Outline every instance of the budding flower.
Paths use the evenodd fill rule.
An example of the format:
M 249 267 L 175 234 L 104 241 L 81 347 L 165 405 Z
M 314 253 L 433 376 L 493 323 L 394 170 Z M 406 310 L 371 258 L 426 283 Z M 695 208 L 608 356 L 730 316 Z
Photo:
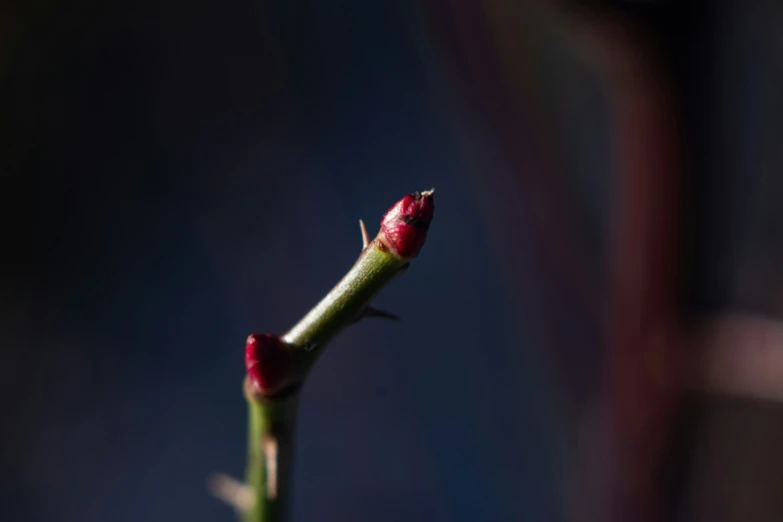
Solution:
M 251 334 L 247 339 L 246 343 L 245 362 L 248 375 L 253 388 L 262 395 L 270 395 L 282 389 L 286 383 L 290 373 L 291 363 L 291 356 L 282 339 L 276 335 L 266 334 Z
M 395 253 L 400 257 L 407 259 L 411 259 L 417 256 L 426 239 L 427 231 L 433 216 L 434 210 L 433 190 L 408 194 L 388 210 L 382 219 L 379 239 Z

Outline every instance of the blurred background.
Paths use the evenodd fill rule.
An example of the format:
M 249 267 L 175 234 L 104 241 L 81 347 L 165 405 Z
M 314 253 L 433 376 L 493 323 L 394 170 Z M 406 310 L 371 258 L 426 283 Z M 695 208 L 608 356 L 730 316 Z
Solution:
M 3 268 L 0 283 L 0 515 L 3 521 L 230 521 L 235 514 L 205 489 L 213 472 L 243 475 L 247 415 L 241 390 L 244 339 L 251 331 L 285 332 L 348 270 L 360 251 L 359 217 L 375 232 L 383 212 L 405 193 L 435 187 L 437 210 L 427 244 L 410 271 L 384 291 L 375 304 L 403 316 L 402 322 L 365 321 L 349 329 L 332 344 L 303 389 L 296 452 L 294 521 L 773 521 L 783 519 L 783 351 L 783 178 L 783 7 L 777 1 L 360 1 L 176 0 L 127 2 L 14 0 L 0 7 L 0 153 Z

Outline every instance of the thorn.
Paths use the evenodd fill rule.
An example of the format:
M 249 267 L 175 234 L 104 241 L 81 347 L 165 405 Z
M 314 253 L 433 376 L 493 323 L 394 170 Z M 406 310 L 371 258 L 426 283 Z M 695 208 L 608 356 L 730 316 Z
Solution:
M 400 321 L 400 317 L 395 314 L 368 306 L 364 312 L 365 317 L 382 318 L 396 321 Z
M 377 309 L 370 306 L 366 306 L 362 311 L 354 322 L 358 322 L 363 319 L 368 318 L 380 318 L 392 320 L 396 321 L 400 320 L 400 317 L 396 315 L 389 312 Z
M 221 473 L 215 473 L 208 481 L 208 488 L 213 495 L 235 509 L 238 513 L 244 513 L 250 510 L 255 503 L 255 495 L 251 487 L 239 481 L 228 475 Z
M 394 276 L 395 278 L 403 274 L 408 270 L 410 266 L 410 262 L 403 264 L 400 268 L 399 268 Z
M 362 237 L 363 245 L 363 249 L 364 249 L 368 246 L 370 242 L 370 238 L 363 220 L 360 219 L 359 221 Z
M 277 498 L 278 490 L 278 447 L 276 438 L 271 435 L 265 435 L 263 442 L 263 448 L 265 457 L 266 475 L 266 497 L 273 500 Z

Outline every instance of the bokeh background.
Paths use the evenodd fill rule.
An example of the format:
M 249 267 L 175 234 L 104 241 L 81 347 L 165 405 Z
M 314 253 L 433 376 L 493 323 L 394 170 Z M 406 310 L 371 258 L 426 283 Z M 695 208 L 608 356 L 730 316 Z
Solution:
M 210 0 L 125 2 L 21 0 L 0 7 L 0 149 L 3 263 L 0 300 L 0 518 L 5 521 L 228 521 L 235 515 L 205 489 L 212 472 L 244 473 L 246 411 L 242 391 L 244 338 L 252 331 L 284 332 L 342 276 L 360 251 L 359 217 L 375 232 L 382 213 L 405 193 L 435 187 L 437 210 L 427 244 L 410 271 L 382 293 L 375 304 L 403 316 L 402 322 L 365 321 L 341 334 L 320 361 L 303 391 L 296 451 L 294 520 L 485 521 L 645 520 L 682 510 L 694 421 L 706 406 L 682 407 L 681 359 L 690 347 L 684 326 L 734 309 L 768 318 L 783 313 L 781 135 L 783 128 L 783 8 L 772 0 L 749 2 L 443 2 Z M 744 416 L 763 403 L 733 399 L 731 409 Z M 773 473 L 763 484 L 780 485 Z

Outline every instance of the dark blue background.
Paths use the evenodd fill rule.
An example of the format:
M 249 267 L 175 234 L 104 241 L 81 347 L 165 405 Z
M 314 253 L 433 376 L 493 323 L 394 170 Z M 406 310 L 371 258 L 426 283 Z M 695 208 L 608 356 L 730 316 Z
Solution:
M 3 340 L 3 520 L 114 521 L 233 520 L 234 514 L 206 491 L 206 479 L 215 471 L 243 475 L 246 413 L 241 388 L 244 337 L 251 331 L 284 332 L 342 276 L 360 251 L 359 218 L 365 219 L 373 235 L 385 209 L 407 192 L 436 187 L 437 212 L 428 243 L 409 273 L 386 289 L 376 304 L 403 316 L 402 323 L 366 322 L 347 330 L 322 358 L 302 394 L 295 477 L 296 520 L 556 520 L 556 434 L 544 375 L 513 319 L 493 248 L 455 138 L 439 110 L 416 39 L 412 5 L 260 5 L 237 1 L 48 5 L 21 28 L 3 86 L 5 159 L 14 189 L 4 191 L 15 248 L 11 251 L 2 322 Z M 10 210 L 21 193 L 26 204 Z
M 296 455 L 294 519 L 302 521 L 561 520 L 567 503 L 562 485 L 572 442 L 572 415 L 595 385 L 605 291 L 611 143 L 605 95 L 599 82 L 557 28 L 531 22 L 507 62 L 533 64 L 517 79 L 541 97 L 520 89 L 506 94 L 524 108 L 523 125 L 503 127 L 483 112 L 497 101 L 472 98 L 470 86 L 483 80 L 481 71 L 454 75 L 461 58 L 476 53 L 489 64 L 502 59 L 470 40 L 458 51 L 448 48 L 451 8 L 407 2 L 61 2 L 41 0 L 11 5 L 0 17 L 0 140 L 3 264 L 0 306 L 1 519 L 11 521 L 233 521 L 233 512 L 208 494 L 205 481 L 212 472 L 244 473 L 246 411 L 241 389 L 244 338 L 252 331 L 284 332 L 344 274 L 360 251 L 359 217 L 375 232 L 382 213 L 405 193 L 435 187 L 437 211 L 426 246 L 408 273 L 385 290 L 375 304 L 403 316 L 401 323 L 367 321 L 344 332 L 320 361 L 302 392 Z M 668 34 L 685 105 L 682 133 L 695 175 L 692 210 L 702 233 L 692 244 L 694 303 L 709 310 L 734 302 L 768 312 L 780 311 L 779 187 L 774 172 L 779 121 L 771 103 L 783 77 L 771 41 L 781 14 L 771 1 L 746 11 L 723 6 L 708 20 L 697 1 L 685 15 L 668 5 L 664 22 L 640 10 Z M 574 224 L 568 237 L 546 227 L 566 215 Z M 497 144 L 504 133 L 516 136 L 513 154 Z M 543 201 L 535 223 L 528 205 Z

